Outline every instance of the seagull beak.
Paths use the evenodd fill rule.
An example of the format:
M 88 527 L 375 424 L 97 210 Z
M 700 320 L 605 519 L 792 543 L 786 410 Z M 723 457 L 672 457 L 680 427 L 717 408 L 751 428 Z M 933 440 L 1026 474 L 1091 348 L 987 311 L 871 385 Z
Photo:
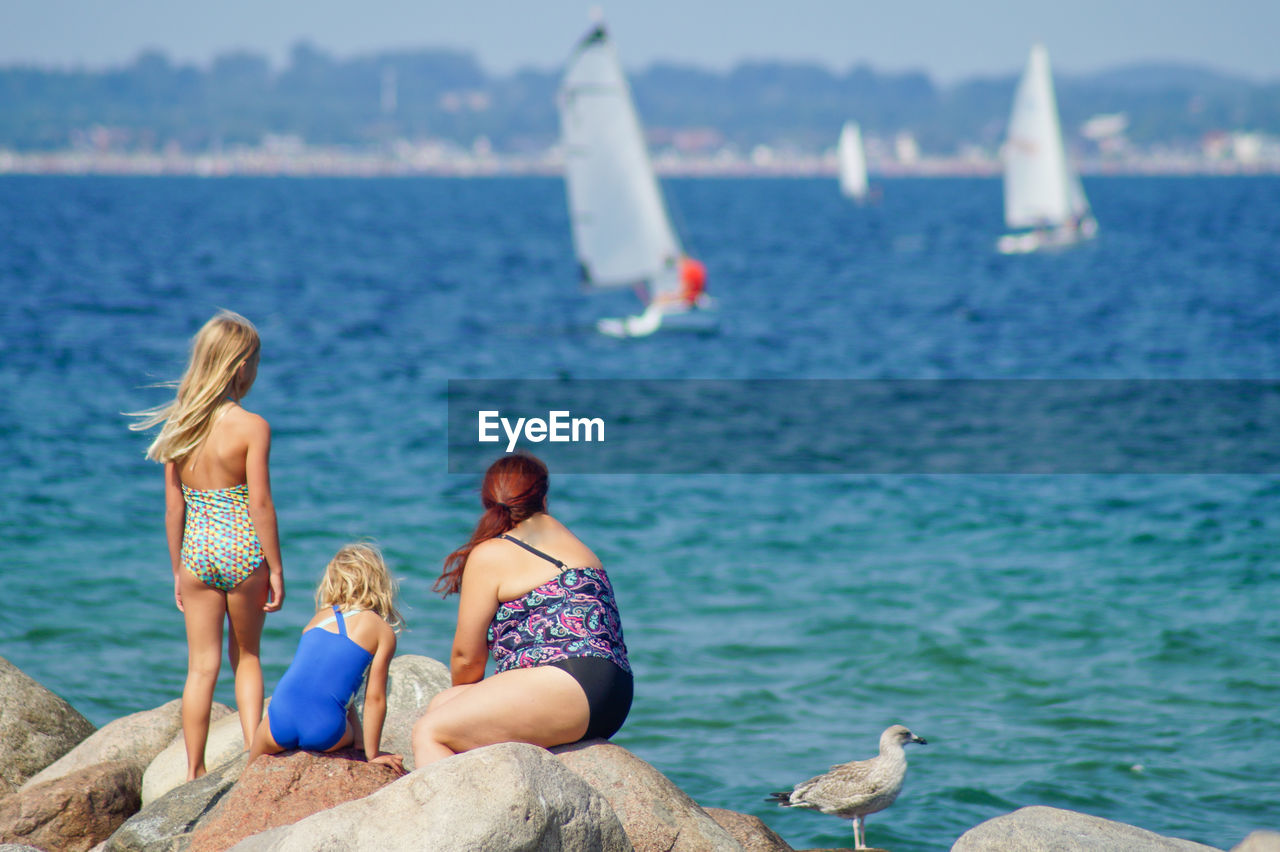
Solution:
M 927 740 L 921 737 L 912 734 L 911 742 L 923 745 L 927 745 Z

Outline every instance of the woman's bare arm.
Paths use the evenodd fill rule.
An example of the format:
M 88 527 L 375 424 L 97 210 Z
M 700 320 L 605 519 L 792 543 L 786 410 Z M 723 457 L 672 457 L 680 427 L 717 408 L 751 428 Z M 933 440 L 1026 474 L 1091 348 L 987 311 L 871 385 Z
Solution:
M 457 623 L 451 655 L 450 666 L 453 685 L 476 683 L 484 678 L 488 653 L 487 632 L 498 606 L 497 593 L 499 564 L 491 551 L 482 545 L 470 554 L 465 567 L 461 584 Z

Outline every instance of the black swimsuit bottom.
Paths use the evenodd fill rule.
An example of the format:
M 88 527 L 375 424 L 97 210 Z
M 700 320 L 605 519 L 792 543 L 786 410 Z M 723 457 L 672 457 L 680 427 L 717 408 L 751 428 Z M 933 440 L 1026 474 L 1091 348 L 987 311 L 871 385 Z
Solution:
M 587 730 L 582 739 L 609 738 L 619 730 L 627 717 L 632 703 L 634 682 L 632 674 L 607 658 L 586 656 L 553 661 L 543 664 L 558 668 L 568 673 L 582 689 L 588 701 L 589 719 Z M 565 570 L 564 563 L 524 542 L 505 533 L 496 537 L 507 540 Z
M 627 717 L 633 698 L 633 676 L 610 660 L 600 657 L 579 657 L 549 662 L 545 664 L 564 670 L 576 680 L 587 698 L 589 709 L 589 720 L 587 729 L 582 739 L 609 738 L 619 730 Z

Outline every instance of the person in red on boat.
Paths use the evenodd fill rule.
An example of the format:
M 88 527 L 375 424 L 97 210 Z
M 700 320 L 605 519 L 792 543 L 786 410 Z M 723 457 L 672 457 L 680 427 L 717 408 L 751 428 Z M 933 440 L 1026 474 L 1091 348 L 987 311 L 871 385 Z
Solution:
M 680 289 L 659 293 L 652 305 L 667 313 L 672 313 L 691 310 L 691 308 L 700 307 L 705 300 L 703 294 L 707 288 L 707 268 L 687 255 L 680 258 Z
M 682 297 L 685 303 L 691 307 L 696 306 L 705 289 L 706 275 L 705 266 L 700 262 L 688 256 L 683 256 L 680 262 L 680 276 L 682 284 Z
M 677 267 L 680 284 L 680 289 L 659 293 L 649 307 L 664 313 L 678 313 L 705 306 L 707 301 L 705 293 L 706 270 L 702 263 L 688 256 L 681 256 Z

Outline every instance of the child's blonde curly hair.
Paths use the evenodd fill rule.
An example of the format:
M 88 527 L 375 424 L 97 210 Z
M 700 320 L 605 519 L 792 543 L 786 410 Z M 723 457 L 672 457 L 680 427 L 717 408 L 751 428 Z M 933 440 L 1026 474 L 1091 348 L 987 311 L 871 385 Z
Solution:
M 397 630 L 405 624 L 396 606 L 398 583 L 389 573 L 380 550 L 373 543 L 359 542 L 343 546 L 329 563 L 315 595 L 317 610 L 335 605 L 343 609 L 359 608 L 377 612 L 392 628 Z

